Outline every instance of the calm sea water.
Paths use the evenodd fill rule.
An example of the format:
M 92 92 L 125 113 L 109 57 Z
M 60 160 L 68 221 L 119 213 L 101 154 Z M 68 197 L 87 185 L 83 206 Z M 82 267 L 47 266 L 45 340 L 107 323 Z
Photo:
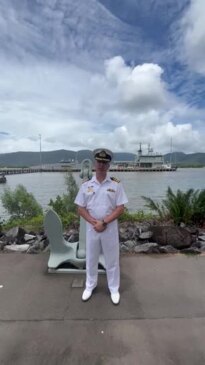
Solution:
M 141 196 L 146 196 L 158 201 L 165 197 L 165 195 L 168 185 L 175 191 L 178 189 L 185 191 L 190 188 L 199 189 L 205 189 L 205 168 L 188 168 L 186 169 L 179 169 L 175 172 L 126 172 L 110 173 L 111 176 L 115 176 L 121 180 L 123 184 L 129 200 L 127 207 L 130 211 L 145 209 L 145 203 Z M 0 196 L 7 186 L 13 190 L 18 184 L 22 184 L 26 187 L 27 191 L 32 193 L 44 209 L 46 209 L 50 199 L 62 194 L 66 192 L 65 177 L 66 173 L 38 173 L 15 175 L 7 176 L 7 184 L 0 184 Z M 7 215 L 0 202 L 0 218 L 7 218 Z M 79 173 L 74 173 L 77 183 L 80 184 Z

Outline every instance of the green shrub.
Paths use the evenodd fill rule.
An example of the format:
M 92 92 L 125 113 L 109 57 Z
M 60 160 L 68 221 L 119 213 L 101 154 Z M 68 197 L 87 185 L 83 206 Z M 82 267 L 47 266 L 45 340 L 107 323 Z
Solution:
M 79 227 L 80 219 L 78 215 L 72 212 L 71 212 L 69 213 L 68 213 L 62 216 L 61 217 L 62 224 L 64 228 L 69 227 L 73 227 L 77 228 Z
M 38 233 L 38 232 L 43 230 L 43 219 L 44 219 L 43 215 L 40 215 L 35 217 L 29 218 L 10 218 L 7 222 L 3 224 L 2 229 L 6 231 L 7 230 L 14 227 L 19 226 L 22 228 L 24 228 L 27 232 L 32 231 Z
M 2 224 L 2 230 L 5 231 L 9 230 L 11 228 L 18 226 L 25 229 L 25 231 L 29 232 L 32 231 L 38 233 L 44 230 L 44 216 L 42 215 L 38 215 L 38 216 L 30 218 L 10 218 L 7 222 Z M 71 227 L 78 228 L 79 224 L 79 217 L 74 213 L 67 213 L 60 217 L 64 228 L 69 227 Z
M 71 172 L 68 172 L 68 173 L 65 178 L 65 180 L 67 191 L 67 200 L 66 202 L 68 206 L 68 211 L 71 212 L 76 212 L 77 210 L 76 204 L 74 202 L 75 199 L 79 189 L 76 182 L 74 177 L 73 176 Z
M 142 197 L 146 202 L 145 207 L 147 207 L 151 210 L 155 211 L 158 215 L 160 219 L 164 219 L 168 218 L 168 213 L 163 205 L 156 202 L 150 198 L 143 196 Z
M 196 190 L 193 195 L 192 202 L 192 221 L 195 223 L 203 224 L 205 221 L 205 190 Z
M 40 214 L 42 214 L 42 209 L 38 202 L 36 200 L 33 194 L 27 192 L 26 188 L 22 185 L 18 185 L 14 191 L 11 191 L 9 188 L 5 190 L 2 196 L 1 197 L 2 204 L 3 206 L 11 217 L 11 219 L 16 219 L 29 218 L 34 217 Z
M 39 215 L 37 216 L 32 218 L 24 222 L 23 228 L 27 231 L 33 231 L 38 233 L 39 232 L 44 230 L 44 224 L 43 226 L 44 217 L 43 215 Z
M 4 219 L 3 221 L 1 217 L 0 220 L 0 232 L 2 232 L 4 221 Z
M 173 219 L 174 223 L 178 225 L 182 222 L 186 224 L 193 223 L 197 224 L 205 222 L 205 190 L 196 190 L 190 189 L 185 192 L 179 190 L 174 194 L 171 188 L 169 186 L 166 193 L 166 198 L 162 200 L 161 204 L 155 202 L 150 198 L 142 196 L 142 198 L 147 202 L 146 207 L 157 212 L 160 218 L 165 219 Z
M 62 197 L 58 195 L 55 200 L 51 199 L 50 200 L 50 201 L 48 205 L 52 207 L 59 216 L 63 216 L 67 211 L 67 209 L 66 200 L 64 196 Z
M 65 178 L 66 187 L 67 193 L 60 196 L 58 195 L 55 200 L 51 199 L 48 205 L 52 207 L 61 218 L 62 218 L 68 213 L 73 212 L 71 213 L 76 213 L 77 209 L 77 208 L 74 202 L 76 196 L 78 191 L 78 187 L 74 178 L 71 172 L 68 172 L 68 173 Z

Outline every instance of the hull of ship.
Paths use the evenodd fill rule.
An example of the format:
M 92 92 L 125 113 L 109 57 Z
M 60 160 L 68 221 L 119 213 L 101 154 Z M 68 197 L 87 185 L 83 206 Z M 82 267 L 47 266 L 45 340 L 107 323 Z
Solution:
M 176 171 L 177 169 L 176 167 L 166 168 L 152 168 L 140 167 L 136 167 L 130 168 L 124 167 L 112 168 L 111 166 L 110 171 L 121 171 L 126 172 L 124 171 L 130 172 L 134 171 L 141 172 L 169 172 Z
M 142 168 L 138 167 L 133 169 L 135 170 L 133 171 L 140 171 L 155 172 L 163 172 L 168 171 L 166 172 L 176 171 L 177 169 L 176 167 L 166 168 L 167 167 L 163 168 Z

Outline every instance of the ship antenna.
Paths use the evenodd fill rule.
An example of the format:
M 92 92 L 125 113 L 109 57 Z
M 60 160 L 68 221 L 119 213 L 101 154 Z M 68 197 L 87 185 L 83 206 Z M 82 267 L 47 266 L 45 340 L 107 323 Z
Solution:
M 171 136 L 170 147 L 170 166 L 172 163 L 172 138 Z
M 148 144 L 148 155 L 150 152 L 150 144 Z

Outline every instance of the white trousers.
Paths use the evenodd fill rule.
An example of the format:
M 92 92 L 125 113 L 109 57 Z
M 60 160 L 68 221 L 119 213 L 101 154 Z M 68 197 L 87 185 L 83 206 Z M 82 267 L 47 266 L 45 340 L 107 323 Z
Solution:
M 119 239 L 118 226 L 117 221 L 112 221 L 107 227 L 104 231 L 100 233 L 96 232 L 90 224 L 86 224 L 86 289 L 93 290 L 97 286 L 98 272 L 98 268 L 99 256 L 101 252 L 103 253 L 105 260 L 106 271 L 108 284 L 108 287 L 111 293 L 115 293 L 119 290 L 120 280 L 119 257 Z

